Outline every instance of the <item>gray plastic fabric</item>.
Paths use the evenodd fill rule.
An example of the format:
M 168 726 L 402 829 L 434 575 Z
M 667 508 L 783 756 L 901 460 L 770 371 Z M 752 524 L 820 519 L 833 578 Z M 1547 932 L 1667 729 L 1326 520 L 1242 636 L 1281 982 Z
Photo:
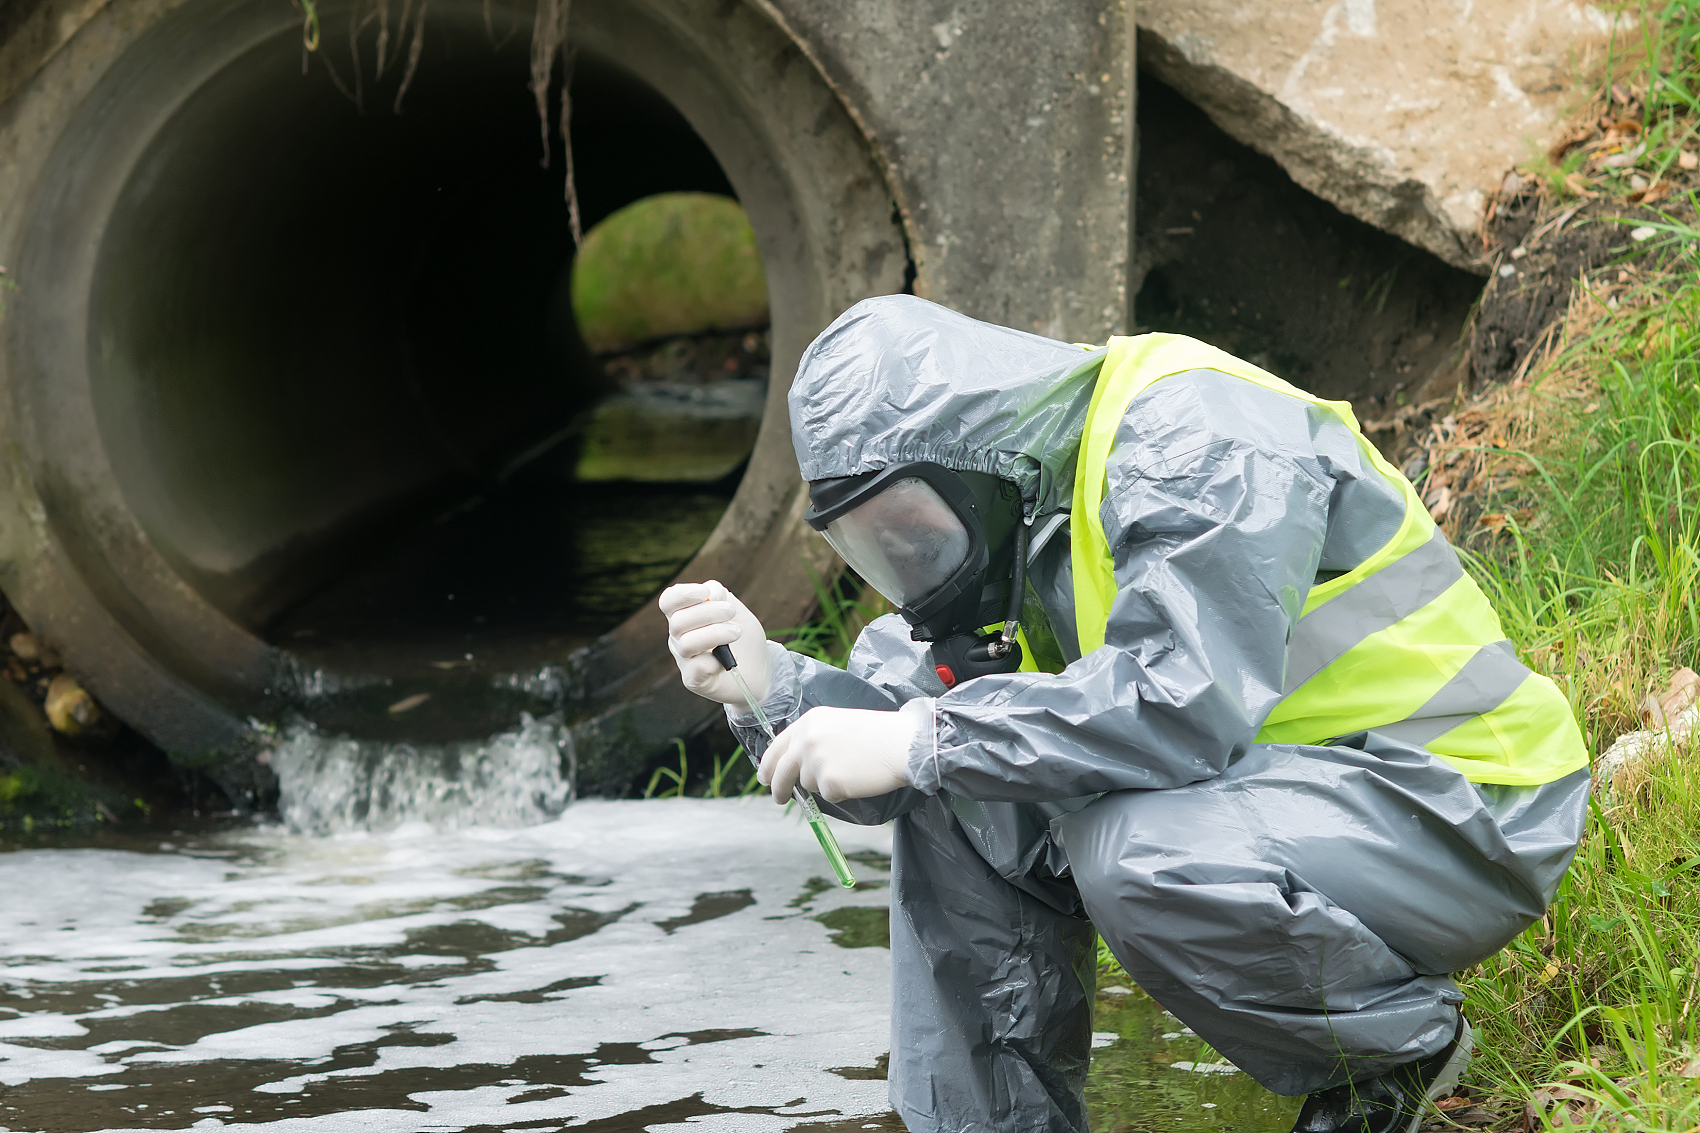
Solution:
M 793 440 L 805 480 L 837 478 L 908 461 L 931 461 L 956 470 L 991 473 L 1016 482 L 1029 506 L 1045 513 L 1066 507 L 1072 491 L 1074 452 L 1104 353 L 981 322 L 911 296 L 887 296 L 859 302 L 833 322 L 804 353 L 789 398 Z M 868 382 L 870 371 L 882 380 Z
M 1457 957 L 1487 955 L 1543 910 L 1580 834 L 1587 775 L 1536 788 L 1476 788 L 1427 751 L 1370 732 L 1327 748 L 1260 745 L 1252 739 L 1286 683 L 1287 643 L 1312 584 L 1352 568 L 1396 531 L 1405 503 L 1365 460 L 1351 432 L 1315 407 L 1210 370 L 1165 377 L 1135 400 L 1118 431 L 1101 515 L 1120 585 L 1102 648 L 1080 658 L 1073 638 L 1068 539 L 1054 536 L 1034 558 L 1029 606 L 1069 663 L 1064 673 L 988 675 L 945 691 L 926 650 L 894 615 L 868 626 L 843 672 L 771 646 L 774 679 L 765 709 L 781 725 L 817 705 L 927 712 L 931 718 L 910 752 L 911 789 L 823 809 L 860 823 L 894 820 L 892 1101 L 912 1131 L 1083 1130 L 1079 1095 L 1092 989 L 1078 962 L 1083 907 L 1147 990 L 1270 1088 L 1299 1093 L 1439 1049 L 1450 1036 L 1459 994 L 1444 974 Z M 966 319 L 909 296 L 865 301 L 845 314 L 807 351 L 790 395 L 794 433 L 805 476 L 837 478 L 912 459 L 1004 475 L 1021 483 L 1036 521 L 1067 507 L 1080 432 L 1099 355 Z M 740 739 L 759 753 L 762 736 L 734 714 Z

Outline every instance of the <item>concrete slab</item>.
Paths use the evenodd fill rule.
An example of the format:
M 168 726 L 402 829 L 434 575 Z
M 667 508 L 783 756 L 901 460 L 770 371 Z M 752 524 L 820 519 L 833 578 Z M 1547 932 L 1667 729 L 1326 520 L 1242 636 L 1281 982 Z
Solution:
M 840 0 L 753 0 L 784 26 L 842 97 L 883 165 L 908 237 L 916 293 L 980 319 L 1069 340 L 1099 342 L 1127 326 L 1134 84 L 1129 0 L 1013 7 L 1003 0 L 869 0 L 849 6 Z
M 1549 142 L 1575 99 L 1575 75 L 1607 42 L 1613 19 L 1598 7 L 1569 0 L 1423 0 L 1399 5 L 1363 0 L 1141 0 L 1137 9 L 1139 65 L 1199 105 L 1229 134 L 1276 159 L 1298 183 L 1345 211 L 1462 267 L 1482 271 L 1476 228 L 1486 199 L 1509 168 Z

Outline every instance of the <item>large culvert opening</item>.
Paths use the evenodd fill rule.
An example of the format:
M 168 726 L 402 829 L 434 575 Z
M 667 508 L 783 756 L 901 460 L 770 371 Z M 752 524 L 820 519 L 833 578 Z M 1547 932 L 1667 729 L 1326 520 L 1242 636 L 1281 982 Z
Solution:
M 361 106 L 331 80 L 326 64 L 351 91 L 353 62 L 334 18 L 305 78 L 300 40 L 280 35 L 245 53 L 194 90 L 160 130 L 125 185 L 107 228 L 91 291 L 91 380 L 95 411 L 117 484 L 152 544 L 183 580 L 226 617 L 312 667 L 396 676 L 466 665 L 484 672 L 519 669 L 553 659 L 611 629 L 656 592 L 703 544 L 739 483 L 741 458 L 664 477 L 611 473 L 580 477 L 587 444 L 609 444 L 597 414 L 667 342 L 596 356 L 575 322 L 570 281 L 573 258 L 559 136 L 544 168 L 527 33 L 490 35 L 481 4 L 431 6 L 421 57 L 396 114 L 402 64 L 373 81 L 375 27 L 363 36 Z M 574 177 L 586 232 L 628 204 L 659 193 L 735 194 L 713 153 L 669 101 L 610 57 L 579 50 L 572 75 Z M 717 378 L 765 379 L 766 334 L 752 326 L 702 354 Z M 759 395 L 740 401 L 747 453 L 763 408 Z

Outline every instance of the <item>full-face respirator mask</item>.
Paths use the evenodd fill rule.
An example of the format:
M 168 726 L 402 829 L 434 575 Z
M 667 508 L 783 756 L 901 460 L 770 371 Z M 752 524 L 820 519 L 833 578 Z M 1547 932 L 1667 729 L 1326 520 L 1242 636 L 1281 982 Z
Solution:
M 1026 533 L 1020 496 L 1013 483 L 986 473 L 958 472 L 930 462 L 907 462 L 857 476 L 812 482 L 806 521 L 821 534 L 857 574 L 898 607 L 915 640 L 930 642 L 936 671 L 947 688 L 977 676 L 1017 671 L 1023 656 L 1016 639 L 1024 580 Z M 1002 621 L 1002 628 L 984 633 L 983 627 Z

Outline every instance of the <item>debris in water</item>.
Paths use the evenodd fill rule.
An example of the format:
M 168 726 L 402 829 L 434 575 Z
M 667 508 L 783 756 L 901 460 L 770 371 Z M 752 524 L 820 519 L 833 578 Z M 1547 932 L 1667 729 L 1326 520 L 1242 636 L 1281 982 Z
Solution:
M 1171 1068 L 1198 1074 L 1215 1075 L 1231 1075 L 1239 1073 L 1238 1068 L 1229 1063 L 1203 1063 L 1188 1061 L 1178 1061 L 1170 1064 Z
M 48 718 L 54 729 L 65 735 L 74 736 L 98 721 L 102 714 L 92 697 L 68 673 L 61 673 L 52 679 L 48 687 L 45 708 Z
M 36 662 L 40 657 L 40 648 L 38 640 L 32 634 L 20 632 L 11 636 L 9 644 L 12 653 L 21 660 L 27 662 Z
M 430 699 L 431 693 L 418 693 L 409 696 L 389 706 L 388 713 L 392 715 L 398 715 L 406 712 L 421 705 Z

